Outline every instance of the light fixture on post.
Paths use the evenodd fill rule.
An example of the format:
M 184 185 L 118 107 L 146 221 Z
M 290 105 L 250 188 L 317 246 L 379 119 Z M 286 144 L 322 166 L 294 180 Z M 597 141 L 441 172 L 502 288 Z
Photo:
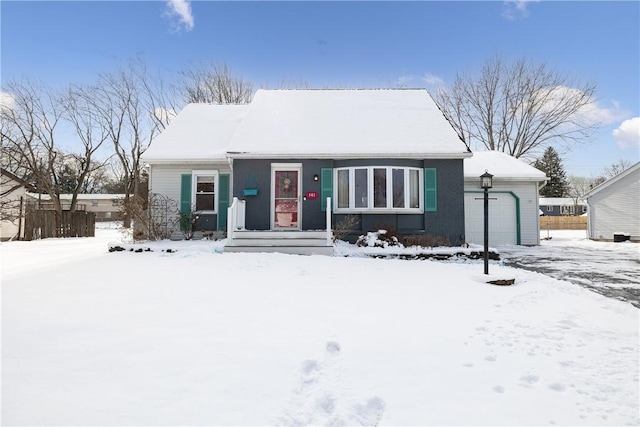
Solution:
M 493 175 L 489 173 L 485 169 L 485 173 L 480 176 L 480 181 L 481 187 L 484 191 L 484 274 L 489 274 L 488 263 L 488 225 L 489 221 L 488 210 L 489 205 L 488 190 L 492 187 L 492 183 Z

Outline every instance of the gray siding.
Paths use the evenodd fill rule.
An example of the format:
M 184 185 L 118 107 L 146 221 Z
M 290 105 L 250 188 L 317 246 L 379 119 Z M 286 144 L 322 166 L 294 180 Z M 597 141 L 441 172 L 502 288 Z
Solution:
M 589 238 L 603 240 L 612 240 L 615 233 L 629 233 L 632 241 L 640 241 L 640 168 L 617 181 L 588 198 L 589 212 L 588 226 Z
M 270 229 L 270 197 L 271 163 L 302 163 L 302 194 L 312 191 L 320 193 L 321 182 L 312 180 L 314 175 L 321 175 L 321 168 L 331 168 L 355 166 L 404 166 L 437 169 L 437 211 L 420 214 L 393 214 L 357 213 L 358 225 L 346 238 L 352 241 L 365 232 L 385 227 L 395 229 L 402 235 L 428 235 L 445 238 L 453 245 L 464 244 L 464 199 L 463 160 L 451 160 L 355 159 L 349 160 L 311 159 L 286 161 L 281 159 L 235 159 L 233 165 L 234 176 L 232 195 L 246 201 L 246 213 L 245 224 L 248 229 L 265 230 Z M 315 200 L 303 200 L 301 217 L 303 230 L 315 230 L 325 228 L 325 215 L 320 206 L 324 201 L 319 198 Z M 256 196 L 243 196 L 243 189 L 257 187 L 258 192 Z M 347 215 L 334 214 L 332 220 L 334 225 L 343 220 Z
M 235 159 L 233 166 L 234 174 L 232 192 L 233 196 L 246 201 L 246 210 L 245 225 L 247 229 L 258 230 L 270 230 L 271 167 L 272 163 L 284 164 L 288 163 L 297 164 L 302 163 L 302 180 L 301 195 L 310 192 L 321 192 L 321 182 L 313 180 L 314 175 L 320 176 L 321 169 L 333 167 L 333 160 L 292 160 L 288 161 L 280 159 Z M 322 201 L 320 197 L 314 200 L 303 200 L 301 218 L 302 222 L 301 226 L 302 230 L 318 230 L 326 228 L 326 217 L 321 208 Z M 259 191 L 256 196 L 243 196 L 243 190 L 255 188 Z

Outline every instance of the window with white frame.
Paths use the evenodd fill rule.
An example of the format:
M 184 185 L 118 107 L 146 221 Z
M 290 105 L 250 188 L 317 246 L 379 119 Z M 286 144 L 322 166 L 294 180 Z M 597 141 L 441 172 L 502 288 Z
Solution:
M 377 211 L 383 210 L 413 212 L 420 212 L 423 208 L 422 185 L 422 169 L 407 167 L 383 166 L 371 166 L 369 167 L 349 167 L 336 169 L 336 210 Z
M 193 191 L 192 198 L 195 211 L 202 212 L 215 212 L 217 196 L 216 191 L 218 179 L 218 175 L 216 171 L 192 171 L 192 178 L 193 181 L 192 186 Z
M 574 215 L 575 213 L 575 206 L 573 205 L 562 205 L 561 208 L 561 214 L 564 215 Z

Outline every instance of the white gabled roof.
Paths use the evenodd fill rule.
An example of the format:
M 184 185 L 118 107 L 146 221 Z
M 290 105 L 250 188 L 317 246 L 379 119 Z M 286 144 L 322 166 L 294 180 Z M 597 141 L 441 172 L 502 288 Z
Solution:
M 83 193 L 77 195 L 77 200 L 114 200 L 123 199 L 125 196 L 125 194 L 95 194 Z M 52 198 L 47 194 L 41 194 L 30 192 L 25 193 L 30 197 L 34 199 L 50 200 Z M 60 194 L 59 197 L 60 200 L 71 200 L 73 196 L 72 194 Z
M 262 157 L 323 158 L 375 157 L 402 158 L 464 158 L 472 155 L 425 89 L 363 89 L 359 90 L 258 90 L 250 105 L 236 105 L 188 104 L 153 142 L 143 156 L 146 162 L 157 163 L 225 160 L 226 156 L 256 158 Z
M 539 205 L 549 205 L 553 206 L 570 205 L 586 205 L 586 202 L 584 200 L 580 199 L 577 200 L 569 197 L 539 197 Z
M 466 145 L 462 142 L 426 90 L 407 90 L 389 89 L 363 90 L 258 90 L 229 146 L 230 157 L 329 157 L 333 158 L 358 157 L 452 158 L 463 158 L 470 155 Z
M 545 173 L 522 161 L 502 152 L 496 151 L 486 151 L 482 152 L 474 152 L 472 157 L 464 160 L 464 172 L 465 180 L 479 180 L 479 177 L 486 171 L 493 175 L 495 179 L 505 180 L 542 182 L 547 180 Z
M 584 198 L 587 199 L 597 193 L 608 187 L 616 182 L 640 169 L 640 161 L 632 166 L 615 176 L 593 188 L 589 192 L 585 194 Z
M 152 143 L 143 156 L 144 160 L 150 163 L 184 161 L 191 161 L 214 160 L 226 161 L 226 153 L 231 139 L 247 109 L 248 105 L 223 105 L 201 104 L 189 104 L 172 120 L 170 124 Z

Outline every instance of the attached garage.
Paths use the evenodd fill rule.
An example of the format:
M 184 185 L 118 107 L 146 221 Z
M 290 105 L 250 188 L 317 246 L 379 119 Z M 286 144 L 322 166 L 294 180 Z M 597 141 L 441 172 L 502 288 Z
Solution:
M 465 237 L 467 243 L 483 245 L 484 241 L 484 193 L 480 186 L 480 175 L 487 172 L 493 175 L 493 185 L 489 192 L 489 245 L 493 247 L 504 245 L 538 245 L 540 236 L 538 192 L 546 182 L 545 174 L 526 163 L 502 152 L 489 151 L 474 153 L 473 157 L 464 160 L 465 192 Z
M 518 201 L 514 194 L 510 193 L 501 193 L 491 192 L 489 196 L 489 242 L 491 246 L 508 245 L 515 245 L 519 244 L 518 233 Z M 484 243 L 484 196 L 483 192 L 471 192 L 465 192 L 465 229 L 467 241 L 480 244 Z

